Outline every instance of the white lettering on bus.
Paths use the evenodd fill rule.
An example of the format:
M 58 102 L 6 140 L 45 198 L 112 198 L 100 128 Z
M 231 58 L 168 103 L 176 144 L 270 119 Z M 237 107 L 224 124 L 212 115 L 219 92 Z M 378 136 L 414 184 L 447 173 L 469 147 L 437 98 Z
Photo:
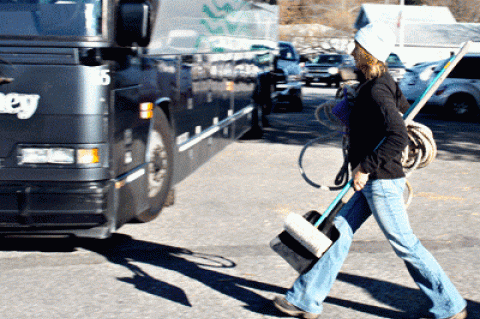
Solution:
M 8 93 L 9 94 L 0 93 L 0 114 L 16 114 L 19 119 L 29 119 L 35 112 L 37 108 L 40 96 L 35 94 L 30 94 Z

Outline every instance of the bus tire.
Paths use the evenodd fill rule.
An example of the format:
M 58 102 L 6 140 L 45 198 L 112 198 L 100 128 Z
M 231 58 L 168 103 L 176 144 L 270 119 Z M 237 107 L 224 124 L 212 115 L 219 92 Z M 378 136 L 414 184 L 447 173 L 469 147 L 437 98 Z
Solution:
M 149 159 L 148 168 L 148 187 L 149 209 L 139 214 L 135 218 L 137 222 L 145 223 L 155 219 L 160 213 L 163 207 L 166 203 L 172 186 L 173 174 L 173 157 L 174 147 L 172 129 L 164 112 L 159 108 L 154 108 L 153 126 L 151 130 L 147 147 L 147 158 Z
M 254 108 L 254 109 L 251 114 L 252 116 L 252 121 L 250 130 L 249 130 L 240 138 L 243 140 L 250 140 L 261 139 L 263 135 L 263 131 L 264 123 L 265 125 L 267 120 L 263 112 L 263 106 L 256 104 L 255 103 Z
M 295 112 L 301 112 L 303 109 L 303 102 L 301 97 L 297 96 L 293 96 L 292 98 L 291 96 L 290 106 L 291 104 L 291 109 Z

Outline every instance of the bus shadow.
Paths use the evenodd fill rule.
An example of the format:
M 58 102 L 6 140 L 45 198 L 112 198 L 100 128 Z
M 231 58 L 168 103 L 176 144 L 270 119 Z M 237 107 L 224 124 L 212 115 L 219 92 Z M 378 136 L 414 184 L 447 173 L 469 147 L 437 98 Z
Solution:
M 118 280 L 131 284 L 137 289 L 186 306 L 192 307 L 188 297 L 182 288 L 158 278 L 153 277 L 138 266 L 138 263 L 151 265 L 179 273 L 205 285 L 225 295 L 245 303 L 245 308 L 251 311 L 265 315 L 272 315 L 277 314 L 270 300 L 252 290 L 252 289 L 279 294 L 284 294 L 287 290 L 282 287 L 263 282 L 252 280 L 230 275 L 222 272 L 236 267 L 235 262 L 222 256 L 205 253 L 196 252 L 186 249 L 133 239 L 127 235 L 115 234 L 109 240 L 83 240 L 79 243 L 83 248 L 102 255 L 109 261 L 129 269 L 132 273 L 131 277 L 118 278 Z
M 234 299 L 244 302 L 244 308 L 263 315 L 277 315 L 271 300 L 252 290 L 256 290 L 277 294 L 284 294 L 287 290 L 283 287 L 263 282 L 230 275 L 225 272 L 237 266 L 235 262 L 223 256 L 193 251 L 187 249 L 134 239 L 127 235 L 115 233 L 108 239 L 91 239 L 70 237 L 60 238 L 50 238 L 29 236 L 10 238 L 4 238 L 0 240 L 0 251 L 35 252 L 52 254 L 73 253 L 79 249 L 84 249 L 105 257 L 108 262 L 122 266 L 131 271 L 132 276 L 117 278 L 119 281 L 130 284 L 136 289 L 188 307 L 193 307 L 188 296 L 181 287 L 163 278 L 156 278 L 142 268 L 140 264 L 146 264 L 176 272 Z

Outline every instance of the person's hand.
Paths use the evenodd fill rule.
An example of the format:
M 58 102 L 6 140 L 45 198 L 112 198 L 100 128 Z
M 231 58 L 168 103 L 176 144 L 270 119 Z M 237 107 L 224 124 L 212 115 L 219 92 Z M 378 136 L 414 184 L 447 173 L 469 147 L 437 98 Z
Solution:
M 359 191 L 363 189 L 369 178 L 369 174 L 362 171 L 360 164 L 353 172 L 353 186 L 355 190 L 355 191 Z

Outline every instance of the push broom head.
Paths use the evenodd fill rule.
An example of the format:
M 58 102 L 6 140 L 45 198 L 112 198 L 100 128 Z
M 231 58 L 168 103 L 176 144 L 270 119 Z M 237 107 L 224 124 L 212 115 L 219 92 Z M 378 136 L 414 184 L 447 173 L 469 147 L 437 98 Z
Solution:
M 309 251 L 317 257 L 321 257 L 326 250 L 331 246 L 332 240 L 330 239 L 318 229 L 301 216 L 294 213 L 290 213 L 285 220 L 284 229 L 296 240 Z

